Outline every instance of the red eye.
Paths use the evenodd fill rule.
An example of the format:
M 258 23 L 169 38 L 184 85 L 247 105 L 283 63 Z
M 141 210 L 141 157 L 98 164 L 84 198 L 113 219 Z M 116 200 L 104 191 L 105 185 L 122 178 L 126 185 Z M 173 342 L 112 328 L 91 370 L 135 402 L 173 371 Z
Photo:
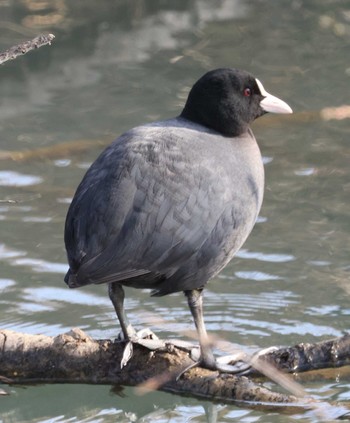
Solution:
M 249 88 L 245 88 L 243 94 L 244 92 L 244 96 L 248 97 L 251 96 L 251 89 Z

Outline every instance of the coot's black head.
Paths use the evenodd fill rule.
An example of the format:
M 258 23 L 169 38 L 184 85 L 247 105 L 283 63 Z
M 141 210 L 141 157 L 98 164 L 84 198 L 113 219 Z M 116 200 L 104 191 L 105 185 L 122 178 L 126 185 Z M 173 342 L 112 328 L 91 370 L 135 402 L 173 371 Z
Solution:
M 226 136 L 238 136 L 245 132 L 249 124 L 255 119 L 267 112 L 280 113 L 292 113 L 291 108 L 283 101 L 267 93 L 259 80 L 247 72 L 241 70 L 228 68 L 222 68 L 210 71 L 203 76 L 195 83 L 190 92 L 188 98 L 181 116 L 189 120 L 213 129 Z

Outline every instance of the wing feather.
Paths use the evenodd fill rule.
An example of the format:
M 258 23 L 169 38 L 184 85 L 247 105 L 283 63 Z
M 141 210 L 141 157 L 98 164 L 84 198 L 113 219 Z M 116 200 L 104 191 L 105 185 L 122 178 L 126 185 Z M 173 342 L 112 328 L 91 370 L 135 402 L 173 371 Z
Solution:
M 180 288 L 189 286 L 188 278 L 198 271 L 198 281 L 201 277 L 200 269 L 217 258 L 217 263 L 211 264 L 212 270 L 203 273 L 207 278 L 222 265 L 228 255 L 224 248 L 234 250 L 238 244 L 233 237 L 243 238 L 248 234 L 232 233 L 230 240 L 226 233 L 240 220 L 250 220 L 245 232 L 249 233 L 261 204 L 261 193 L 255 209 L 249 210 L 246 217 L 240 215 L 247 210 L 240 198 L 235 198 L 235 185 L 241 184 L 242 199 L 250 195 L 251 187 L 245 184 L 244 176 L 233 169 L 242 158 L 235 155 L 229 140 L 219 139 L 224 144 L 221 158 L 216 148 L 211 147 L 217 140 L 216 135 L 203 129 L 195 132 L 195 138 L 188 128 L 170 127 L 158 125 L 136 128 L 124 134 L 102 153 L 88 171 L 78 188 L 67 215 L 65 231 L 65 239 L 71 274 L 75 275 L 78 285 L 119 281 L 132 286 L 155 288 L 160 295 L 171 291 L 171 284 L 175 277 Z M 197 143 L 196 149 L 190 144 L 194 137 Z M 164 280 L 164 290 L 157 285 Z M 225 168 L 220 165 L 225 162 Z

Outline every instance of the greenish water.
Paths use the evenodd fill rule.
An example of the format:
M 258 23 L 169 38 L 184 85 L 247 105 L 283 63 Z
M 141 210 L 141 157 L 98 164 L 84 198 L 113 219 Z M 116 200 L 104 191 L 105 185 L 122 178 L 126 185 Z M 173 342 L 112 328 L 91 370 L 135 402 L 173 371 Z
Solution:
M 102 149 L 97 140 L 111 140 L 128 128 L 149 121 L 174 116 L 179 113 L 189 88 L 205 71 L 216 67 L 231 66 L 249 70 L 261 80 L 268 91 L 287 101 L 295 111 L 295 115 L 280 122 L 264 116 L 253 127 L 266 162 L 266 193 L 259 221 L 243 249 L 225 270 L 207 286 L 205 300 L 205 316 L 208 330 L 231 342 L 244 346 L 292 345 L 301 342 L 312 342 L 340 335 L 349 330 L 350 222 L 349 202 L 350 182 L 350 119 L 324 121 L 316 113 L 307 121 L 302 113 L 349 104 L 350 4 L 345 1 L 205 1 L 73 1 L 19 1 L 0 2 L 0 51 L 47 30 L 57 36 L 53 44 L 0 67 L 0 122 L 1 150 L 19 150 L 41 148 L 79 140 L 96 140 L 96 145 L 79 154 L 67 153 L 56 157 L 32 159 L 24 162 L 0 161 L 0 327 L 31 333 L 57 334 L 78 326 L 96 338 L 115 337 L 119 328 L 104 286 L 69 291 L 62 280 L 67 266 L 63 244 L 63 226 L 68 204 L 85 170 Z M 118 393 L 105 386 L 54 385 L 26 387 L 1 387 L 11 395 L 0 397 L 0 422 L 155 422 L 211 421 L 226 422 L 248 422 L 317 421 L 311 414 L 283 416 L 277 411 L 263 412 L 242 406 L 222 405 L 158 392 L 139 398 L 130 387 Z M 145 311 L 159 317 L 159 326 L 152 328 L 162 336 L 177 337 L 193 326 L 185 300 L 181 294 L 152 300 L 146 292 L 129 290 L 126 304 L 131 322 L 137 327 L 142 327 Z M 303 383 L 310 394 L 327 401 L 349 402 L 350 381 L 336 369 L 328 381 Z

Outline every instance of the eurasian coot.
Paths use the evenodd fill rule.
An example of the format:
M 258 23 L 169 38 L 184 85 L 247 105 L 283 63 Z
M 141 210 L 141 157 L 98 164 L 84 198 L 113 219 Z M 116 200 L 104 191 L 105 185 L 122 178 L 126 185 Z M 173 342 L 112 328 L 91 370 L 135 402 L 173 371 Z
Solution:
M 255 119 L 267 112 L 278 113 L 292 113 L 291 108 L 284 102 L 266 92 L 260 81 L 247 72 L 228 67 L 208 72 L 195 83 L 190 92 L 183 111 L 178 117 L 136 127 L 123 134 L 104 150 L 86 173 L 76 192 L 68 212 L 65 227 L 65 242 L 69 264 L 65 282 L 72 288 L 90 284 L 109 283 L 109 296 L 115 308 L 125 340 L 133 340 L 136 334 L 125 315 L 123 286 L 152 289 L 151 296 L 161 296 L 184 290 L 197 329 L 201 350 L 201 364 L 211 370 L 217 367 L 208 339 L 203 319 L 202 302 L 202 291 L 207 282 L 223 269 L 242 245 L 253 228 L 262 203 L 264 186 L 264 172 L 260 151 L 249 125 Z

